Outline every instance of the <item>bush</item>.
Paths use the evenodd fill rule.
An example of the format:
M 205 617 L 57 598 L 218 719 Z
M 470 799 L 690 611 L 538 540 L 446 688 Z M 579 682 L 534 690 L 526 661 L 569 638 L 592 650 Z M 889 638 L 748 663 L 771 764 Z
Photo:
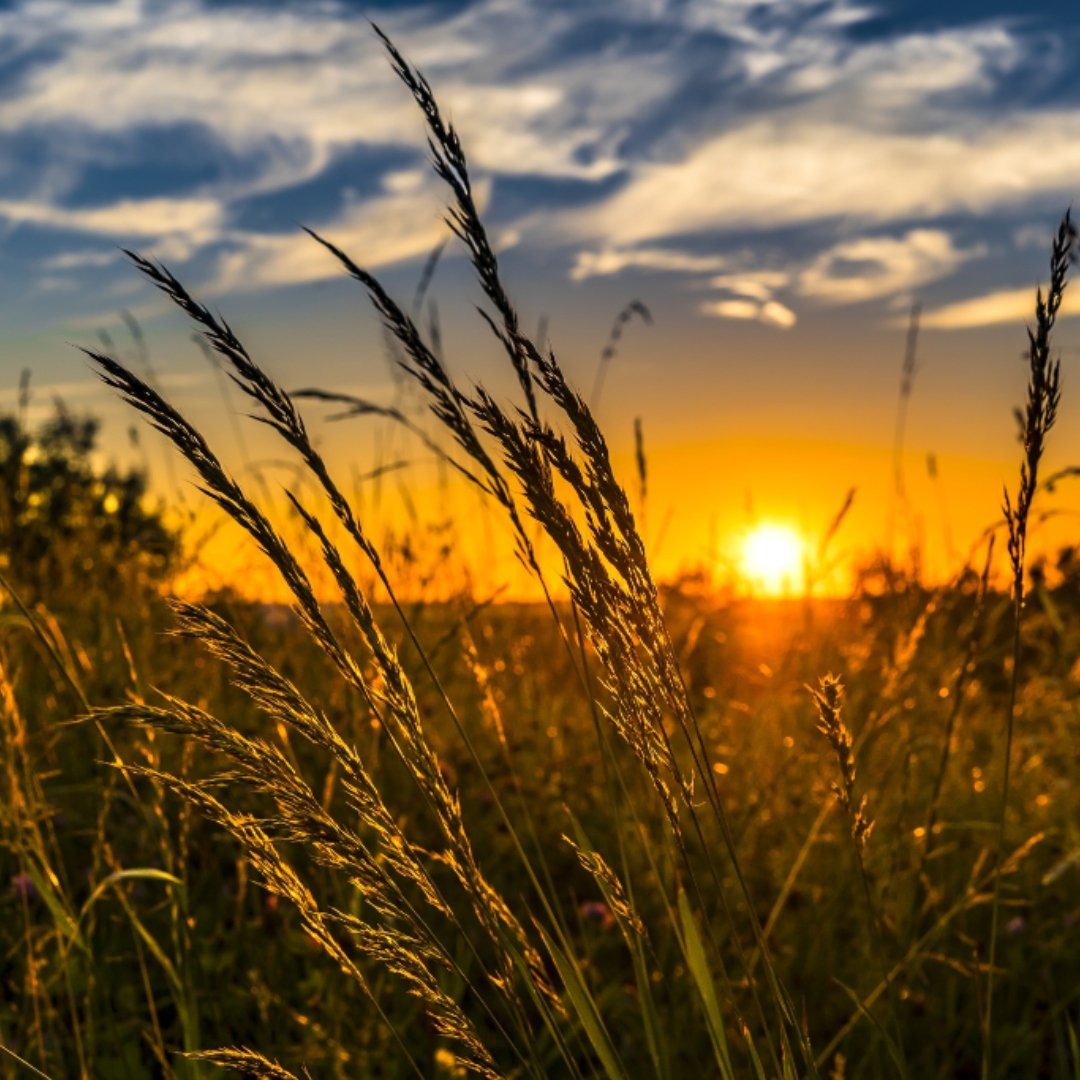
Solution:
M 17 414 L 0 415 L 0 566 L 27 599 L 67 608 L 87 592 L 85 582 L 92 577 L 98 589 L 148 589 L 162 583 L 176 567 L 180 552 L 179 534 L 165 523 L 160 508 L 152 503 L 147 491 L 147 477 L 143 470 L 95 467 L 93 457 L 100 425 L 96 419 L 75 417 L 58 402 L 54 415 L 32 431 Z

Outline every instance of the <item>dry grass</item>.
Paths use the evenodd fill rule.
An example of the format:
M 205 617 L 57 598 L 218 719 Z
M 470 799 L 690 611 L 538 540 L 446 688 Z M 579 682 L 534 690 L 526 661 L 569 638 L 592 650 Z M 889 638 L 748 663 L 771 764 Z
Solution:
M 0 679 L 5 769 L 4 850 L 20 869 L 20 928 L 3 963 L 21 978 L 26 1007 L 0 1011 L 0 1044 L 19 1037 L 9 1052 L 74 1075 L 122 1075 L 134 1059 L 100 1049 L 101 1002 L 142 1017 L 140 1035 L 162 1075 L 206 1075 L 217 1065 L 255 1076 L 477 1074 L 487 1077 L 807 1077 L 845 1075 L 966 1075 L 979 1057 L 985 1075 L 1045 1075 L 1046 1062 L 1080 1065 L 1069 1020 L 1076 998 L 1049 957 L 1038 1050 L 1007 1044 L 1032 1017 L 1014 984 L 1008 1000 L 1021 1014 L 1005 1024 L 993 992 L 1006 883 L 1022 878 L 1031 911 L 1076 863 L 1065 824 L 1055 833 L 1056 863 L 1036 862 L 1048 830 L 1032 828 L 1013 852 L 1004 843 L 1020 678 L 1027 533 L 1046 433 L 1053 424 L 1061 386 L 1049 343 L 1076 237 L 1067 216 L 1054 243 L 1050 291 L 1037 303 L 1019 493 L 1006 506 L 1014 602 L 1011 681 L 1001 686 L 1000 619 L 986 573 L 965 572 L 935 596 L 898 590 L 875 603 L 855 633 L 821 636 L 742 674 L 722 696 L 761 717 L 750 729 L 716 707 L 716 680 L 734 676 L 704 655 L 712 611 L 683 616 L 654 582 L 640 528 L 591 407 L 569 383 L 553 351 L 525 334 L 474 202 L 467 158 L 425 78 L 376 30 L 427 122 L 434 168 L 450 190 L 449 224 L 466 249 L 490 311 L 481 313 L 515 374 L 520 406 L 503 405 L 482 387 L 462 391 L 410 313 L 331 240 L 311 234 L 366 291 L 437 426 L 433 434 L 394 408 L 311 388 L 291 394 L 272 379 L 230 327 L 162 266 L 129 252 L 137 269 L 191 318 L 209 350 L 304 469 L 309 493 L 288 492 L 306 546 L 289 542 L 194 426 L 153 385 L 103 350 L 85 350 L 107 384 L 169 440 L 198 476 L 202 491 L 250 536 L 290 592 L 296 621 L 274 648 L 257 618 L 184 601 L 172 604 L 175 645 L 193 668 L 151 693 L 140 682 L 162 659 L 149 619 L 137 659 L 124 638 L 124 675 L 85 693 L 81 670 L 100 679 L 108 664 L 86 664 L 28 607 L 21 627 L 54 667 L 49 683 L 23 682 L 57 713 L 80 711 L 109 744 L 112 763 L 87 779 L 94 819 L 89 898 L 62 871 L 74 855 L 58 838 L 44 781 L 55 744 L 31 749 L 16 679 Z M 324 399 L 404 424 L 478 488 L 502 516 L 548 604 L 510 629 L 520 657 L 500 673 L 463 617 L 453 618 L 434 647 L 399 594 L 379 544 L 317 448 L 296 399 Z M 997 841 L 992 854 L 960 771 L 1000 742 L 986 718 L 1007 700 Z M 267 954 L 224 1020 L 211 944 L 231 929 Z M 841 683 L 826 677 L 814 693 L 824 745 L 819 749 L 799 683 L 843 662 L 858 727 L 841 718 Z M 118 954 L 137 964 L 142 1004 L 94 988 Z M 196 905 L 199 873 L 229 866 L 229 904 Z M 556 604 L 536 551 L 541 542 L 557 551 L 570 603 Z M 115 853 L 121 824 L 132 830 L 137 869 Z M 336 584 L 337 602 L 326 603 L 311 582 L 316 571 Z M 1058 761 L 1047 773 L 1068 788 L 1076 766 Z M 865 934 L 850 916 L 852 892 L 867 906 Z M 828 776 L 846 821 L 834 837 Z M 646 466 L 638 428 L 640 504 L 644 505 Z M 110 935 L 93 922 L 109 896 Z M 289 1017 L 289 1038 L 275 1033 L 269 1015 Z M 134 886 L 164 890 L 151 908 Z M 1031 706 L 1049 730 L 1061 714 Z M 249 873 L 272 901 L 250 899 Z M 204 1030 L 220 1035 L 223 1049 L 205 1050 Z M 951 1023 L 925 1034 L 938 1007 Z M 879 973 L 867 978 L 861 956 L 873 953 Z M 576 904 L 568 882 L 598 899 Z M 330 963 L 314 983 L 315 949 Z M 630 314 L 620 314 L 603 366 Z M 274 938 L 286 918 L 293 941 Z M 233 964 L 257 962 L 236 948 Z

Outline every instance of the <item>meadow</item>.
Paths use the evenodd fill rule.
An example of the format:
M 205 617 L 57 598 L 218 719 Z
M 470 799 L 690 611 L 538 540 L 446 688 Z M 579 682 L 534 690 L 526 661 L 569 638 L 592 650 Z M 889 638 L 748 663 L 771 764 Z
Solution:
M 1076 752 L 1080 679 L 1080 552 L 1067 548 L 1048 566 L 1027 556 L 1061 387 L 1051 337 L 1077 241 L 1068 215 L 1049 244 L 1049 284 L 1032 302 L 1026 388 L 1019 386 L 1017 466 L 999 528 L 940 586 L 884 559 L 866 567 L 849 599 L 743 600 L 690 579 L 656 584 L 634 514 L 634 477 L 616 478 L 602 430 L 552 354 L 523 330 L 475 204 L 465 152 L 422 76 L 386 41 L 392 64 L 427 119 L 435 168 L 447 186 L 450 224 L 472 261 L 489 325 L 519 383 L 516 408 L 452 379 L 435 346 L 368 271 L 313 233 L 369 297 L 392 337 L 395 357 L 431 410 L 424 437 L 503 519 L 540 600 L 492 604 L 472 595 L 425 604 L 345 493 L 304 420 L 307 401 L 275 383 L 224 321 L 159 264 L 132 253 L 133 267 L 176 303 L 309 480 L 293 493 L 288 535 L 152 382 L 103 349 L 86 351 L 102 378 L 175 447 L 209 498 L 251 537 L 293 598 L 289 611 L 227 592 L 169 601 L 184 545 L 143 503 L 145 478 L 92 468 L 93 426 L 64 415 L 39 432 L 15 414 L 3 424 L 4 605 L 0 610 L 0 1076 L 73 1076 L 454 1077 L 1080 1077 L 1080 848 Z M 414 576 L 437 574 L 442 553 L 418 546 Z M 994 543 L 1010 568 L 1005 581 L 990 572 Z M 345 409 L 381 408 L 341 396 Z

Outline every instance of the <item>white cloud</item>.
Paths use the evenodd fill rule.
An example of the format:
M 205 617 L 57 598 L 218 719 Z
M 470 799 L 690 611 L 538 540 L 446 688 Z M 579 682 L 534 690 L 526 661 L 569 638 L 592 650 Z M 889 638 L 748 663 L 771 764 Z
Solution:
M 698 306 L 701 313 L 714 317 L 759 321 L 785 330 L 797 324 L 797 316 L 790 307 L 776 299 L 775 293 L 790 284 L 791 276 L 787 271 L 763 269 L 746 269 L 714 276 L 709 280 L 709 286 L 727 295 L 705 301 Z
M 711 0 L 691 0 L 685 4 L 670 4 L 669 8 L 691 29 L 715 31 L 748 45 L 779 47 L 797 37 L 821 37 L 830 30 L 862 21 L 873 14 L 870 9 L 844 0 L 824 5 L 812 0 L 728 0 L 724 4 Z
M 17 42 L 26 51 L 50 45 L 49 59 L 37 61 L 0 109 L 0 131 L 63 126 L 109 134 L 179 123 L 201 124 L 237 153 L 261 152 L 265 160 L 254 189 L 272 189 L 317 175 L 335 153 L 352 144 L 422 147 L 422 121 L 406 90 L 395 79 L 367 22 L 327 3 L 293 8 L 217 8 L 187 0 L 170 0 L 152 5 L 116 0 L 83 11 L 77 4 L 24 4 L 0 18 L 0 37 Z M 515 6 L 485 0 L 450 19 L 392 17 L 387 24 L 409 56 L 425 70 L 462 131 L 477 167 L 515 174 L 600 177 L 618 167 L 603 143 L 645 102 L 663 94 L 675 81 L 660 57 L 642 60 L 630 81 L 616 55 L 553 62 L 529 75 L 517 74 L 522 62 L 569 25 L 571 20 L 528 3 Z
M 116 263 L 121 253 L 117 251 L 82 250 L 62 253 L 43 260 L 42 265 L 46 270 L 61 272 L 92 268 L 100 268 Z
M 223 209 L 217 201 L 209 198 L 163 198 L 123 199 L 103 206 L 69 209 L 27 200 L 0 200 L 0 215 L 13 223 L 28 223 L 49 228 L 117 237 L 156 237 L 178 234 L 195 237 L 216 234 L 223 221 Z
M 1039 43 L 1003 21 L 881 38 L 851 36 L 847 29 L 873 13 L 853 0 L 626 0 L 617 17 L 664 30 L 646 52 L 632 33 L 613 35 L 596 48 L 558 48 L 592 13 L 611 18 L 616 9 L 599 2 L 553 6 L 541 0 L 480 0 L 447 17 L 428 7 L 388 13 L 386 28 L 428 76 L 458 129 L 477 174 L 626 182 L 581 210 L 545 213 L 542 226 L 525 232 L 535 242 L 582 246 L 570 273 L 575 280 L 638 269 L 714 276 L 715 306 L 754 301 L 756 316 L 780 325 L 794 314 L 774 297 L 783 288 L 818 299 L 844 302 L 889 294 L 946 275 L 974 252 L 957 250 L 933 220 L 946 215 L 997 211 L 1050 195 L 1067 202 L 1080 184 L 1080 108 L 1000 109 L 995 93 Z M 134 237 L 160 257 L 181 261 L 215 243 L 229 247 L 218 268 L 219 288 L 315 280 L 326 262 L 303 236 L 240 231 L 229 220 L 246 197 L 315 179 L 341 154 L 360 146 L 423 151 L 423 120 L 390 69 L 367 23 L 337 3 L 234 7 L 189 0 L 106 0 L 90 5 L 24 0 L 0 15 L 0 35 L 8 55 L 29 60 L 0 103 L 0 132 L 50 137 L 62 160 L 36 195 L 0 200 L 0 214 L 11 220 L 111 238 Z M 202 127 L 230 161 L 218 178 L 169 199 L 121 199 L 97 208 L 66 208 L 63 198 L 98 143 L 173 124 Z M 396 159 L 371 197 L 346 207 L 327 230 L 355 247 L 372 266 L 423 253 L 434 243 L 445 192 L 432 190 L 428 172 Z M 774 230 L 838 222 L 846 230 L 923 223 L 898 240 L 867 238 L 835 246 L 790 281 L 775 281 L 738 258 L 680 252 L 677 238 L 727 230 Z M 695 50 L 714 33 L 737 45 L 716 48 L 716 63 L 735 92 L 685 107 L 702 58 Z M 846 261 L 866 262 L 870 272 L 860 276 L 841 272 Z M 733 119 L 730 100 L 745 108 Z
M 703 314 L 715 317 L 743 320 L 754 320 L 783 329 L 790 329 L 797 321 L 795 313 L 778 301 L 772 300 L 764 302 L 749 298 L 735 298 L 707 301 L 701 304 L 699 309 Z
M 949 275 L 965 262 L 984 253 L 982 245 L 964 249 L 957 248 L 949 233 L 935 229 L 914 229 L 899 237 L 878 236 L 858 238 L 840 243 L 820 255 L 799 275 L 798 289 L 801 294 L 832 303 L 853 303 L 909 291 Z
M 951 330 L 968 329 L 995 325 L 1032 323 L 1034 319 L 1035 285 L 1025 288 L 999 290 L 923 313 L 920 324 L 925 328 Z M 1062 318 L 1078 314 L 1080 305 L 1074 293 L 1067 291 L 1060 312 Z
M 285 7 L 219 7 L 194 0 L 104 0 L 91 6 L 26 0 L 0 16 L 0 35 L 8 54 L 33 58 L 0 103 L 0 134 L 31 133 L 49 139 L 67 168 L 57 162 L 34 196 L 4 200 L 0 213 L 13 220 L 109 237 L 141 237 L 160 257 L 182 260 L 215 242 L 229 241 L 242 251 L 231 260 L 237 282 L 248 273 L 285 284 L 295 254 L 295 280 L 309 280 L 317 272 L 296 238 L 238 233 L 227 225 L 231 210 L 251 195 L 278 191 L 317 178 L 336 157 L 357 146 L 412 150 L 422 160 L 425 134 L 421 114 L 391 69 L 367 21 L 333 2 Z M 492 173 L 589 179 L 606 177 L 623 166 L 616 148 L 626 126 L 648 103 L 665 98 L 680 81 L 664 52 L 638 58 L 630 81 L 619 51 L 547 57 L 544 52 L 558 35 L 574 26 L 578 16 L 532 3 L 483 0 L 448 18 L 427 11 L 389 14 L 385 24 L 411 59 L 428 75 L 465 143 L 476 178 Z M 107 139 L 112 155 L 132 132 L 167 129 L 169 125 L 196 125 L 231 156 L 227 168 L 187 197 L 117 201 L 91 209 L 64 206 L 64 195 L 76 186 L 81 170 Z M 380 180 L 391 197 L 429 189 L 430 171 L 397 166 Z M 392 251 L 414 253 L 418 242 L 402 240 L 409 229 L 391 217 L 392 238 L 377 246 L 377 262 Z M 424 222 L 411 231 L 428 240 L 429 207 L 413 204 Z M 440 189 L 430 207 L 442 207 L 447 195 Z M 396 205 L 376 195 L 374 209 Z
M 423 189 L 392 192 L 350 205 L 337 219 L 319 226 L 317 232 L 353 256 L 363 267 L 371 269 L 428 253 L 447 233 L 439 204 L 426 185 Z M 233 249 L 219 259 L 216 280 L 206 288 L 215 292 L 240 291 L 341 277 L 342 271 L 336 259 L 305 233 L 298 231 L 282 234 L 266 235 L 237 233 L 232 236 Z M 480 189 L 477 197 L 482 200 L 485 193 Z
M 655 248 L 633 249 L 618 249 L 609 248 L 596 251 L 582 251 L 577 253 L 570 275 L 573 280 L 583 280 L 591 277 L 616 275 L 628 269 L 639 269 L 674 272 L 707 272 L 721 269 L 729 265 L 730 260 L 723 256 L 715 255 L 699 255 L 674 250 Z
M 62 292 L 69 292 L 77 288 L 77 284 L 72 278 L 58 275 L 43 275 L 34 282 L 34 286 L 37 291 L 43 294 Z
M 711 287 L 733 293 L 738 296 L 751 298 L 763 302 L 772 298 L 775 291 L 789 284 L 791 275 L 786 271 L 755 270 L 719 275 L 712 278 L 709 283 Z
M 428 178 L 428 172 L 417 169 L 395 171 L 387 174 L 382 178 L 382 185 L 385 191 L 396 194 L 415 192 L 423 187 L 425 182 Z
M 730 227 L 775 228 L 844 219 L 884 222 L 964 212 L 977 213 L 1023 204 L 1034 197 L 1052 194 L 1066 201 L 1076 190 L 1080 173 L 1080 110 L 985 121 L 980 131 L 936 133 L 874 132 L 836 123 L 811 124 L 781 117 L 753 122 L 708 140 L 680 161 L 642 165 L 632 181 L 601 206 L 568 216 L 567 227 L 586 236 L 600 236 L 624 245 Z
M 795 325 L 796 317 L 793 311 L 777 301 L 768 301 L 763 304 L 761 310 L 761 321 L 775 325 L 783 329 L 787 329 Z
M 744 250 L 731 256 L 703 256 L 656 248 L 630 249 L 580 253 L 570 275 L 576 279 L 605 274 L 616 274 L 630 268 L 677 271 L 697 275 L 720 266 L 724 272 L 710 275 L 703 285 L 719 294 L 699 306 L 700 312 L 716 317 L 759 320 L 786 328 L 795 324 L 797 315 L 777 295 L 787 293 L 825 303 L 854 303 L 882 297 L 896 297 L 950 275 L 969 260 L 985 253 L 981 244 L 961 249 L 950 234 L 941 229 L 913 229 L 899 236 L 866 236 L 843 241 L 810 258 L 800 269 L 796 258 L 788 269 L 755 266 L 753 253 Z
M 790 90 L 823 94 L 846 101 L 855 93 L 864 111 L 897 111 L 932 102 L 940 96 L 991 90 L 999 76 L 1016 68 L 1024 58 L 1024 48 L 1019 39 L 1001 26 L 985 26 L 927 34 L 911 34 L 883 42 L 874 40 L 853 48 L 834 37 L 830 47 L 795 68 L 786 82 Z

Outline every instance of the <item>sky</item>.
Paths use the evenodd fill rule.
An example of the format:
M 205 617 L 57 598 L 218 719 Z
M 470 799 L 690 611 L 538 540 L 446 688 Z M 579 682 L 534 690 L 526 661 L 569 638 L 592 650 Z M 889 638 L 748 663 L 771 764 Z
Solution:
M 428 166 L 422 119 L 388 65 L 367 21 L 376 20 L 425 74 L 461 135 L 509 285 L 528 327 L 541 323 L 570 377 L 589 397 L 612 321 L 629 300 L 642 300 L 653 319 L 627 322 L 596 406 L 624 475 L 633 484 L 633 419 L 641 418 L 650 468 L 645 530 L 661 572 L 729 565 L 747 528 L 765 521 L 819 537 L 853 486 L 857 496 L 836 543 L 850 559 L 876 546 L 919 544 L 930 576 L 953 571 L 1000 509 L 1002 483 L 1014 485 L 1018 458 L 1012 409 L 1023 397 L 1025 333 L 1057 220 L 1080 192 L 1080 8 L 1074 3 L 781 0 L 461 0 L 413 3 L 15 0 L 0 7 L 0 409 L 13 406 L 20 369 L 30 368 L 37 416 L 56 398 L 103 418 L 105 455 L 148 463 L 160 491 L 187 490 L 184 472 L 149 435 L 130 441 L 131 418 L 95 381 L 72 345 L 108 341 L 141 364 L 133 317 L 160 383 L 238 466 L 282 456 L 237 410 L 185 327 L 122 257 L 120 245 L 160 260 L 231 322 L 259 360 L 287 387 L 319 386 L 391 403 L 400 392 L 364 296 L 299 226 L 316 228 L 409 301 L 429 252 L 445 237 L 445 194 Z M 422 449 L 376 423 L 333 423 L 315 406 L 309 416 L 335 465 L 357 477 L 391 460 L 407 460 L 370 511 L 407 517 L 410 504 L 457 520 L 466 544 L 481 545 L 469 496 L 449 494 Z M 451 369 L 510 398 L 514 387 L 475 308 L 481 299 L 459 246 L 448 246 L 430 289 Z M 1080 343 L 1068 300 L 1059 333 L 1065 384 L 1062 418 L 1051 437 L 1049 468 L 1080 463 L 1080 391 L 1070 394 Z M 912 302 L 922 304 L 917 366 L 904 439 L 905 502 L 894 496 L 894 417 Z M 1070 540 L 1079 503 L 1066 482 L 1047 501 L 1046 546 Z

